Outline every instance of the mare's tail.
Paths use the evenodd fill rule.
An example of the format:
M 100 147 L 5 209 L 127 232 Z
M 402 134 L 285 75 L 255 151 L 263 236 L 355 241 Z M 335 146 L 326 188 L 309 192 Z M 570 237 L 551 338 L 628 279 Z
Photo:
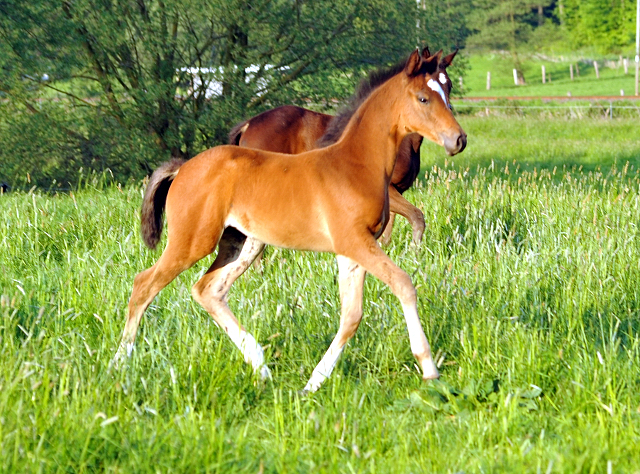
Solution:
M 164 163 L 153 172 L 147 186 L 144 197 L 141 212 L 141 232 L 144 243 L 151 249 L 155 249 L 160 239 L 162 233 L 163 219 L 163 214 L 166 202 L 168 191 L 184 160 L 174 158 L 168 162 Z
M 228 144 L 239 146 L 242 135 L 247 129 L 249 125 L 249 119 L 234 126 L 229 133 L 228 138 Z

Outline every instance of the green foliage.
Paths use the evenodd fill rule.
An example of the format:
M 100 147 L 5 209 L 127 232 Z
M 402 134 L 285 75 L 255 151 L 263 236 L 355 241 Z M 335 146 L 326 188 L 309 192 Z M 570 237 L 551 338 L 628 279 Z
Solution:
M 110 115 L 81 108 L 72 108 L 69 104 L 44 101 L 38 104 L 37 113 L 30 113 L 24 106 L 10 102 L 0 103 L 0 111 L 11 119 L 0 121 L 0 143 L 4 144 L 0 151 L 0 180 L 6 180 L 13 189 L 28 189 L 35 185 L 47 189 L 70 190 L 85 173 L 107 171 L 115 182 L 126 182 L 130 179 L 140 179 L 151 171 L 149 164 L 157 160 L 156 148 L 148 136 L 123 127 Z
M 436 45 L 445 49 L 451 49 L 463 47 L 469 33 L 466 16 L 468 9 L 468 2 L 461 0 L 451 0 L 445 3 L 438 3 L 421 0 L 418 4 L 416 15 L 417 19 L 417 33 L 419 42 L 424 46 L 431 46 L 432 51 Z
M 568 47 L 611 52 L 623 51 L 631 43 L 634 15 L 632 2 L 619 2 L 609 8 L 602 0 L 574 1 L 477 0 L 471 3 L 455 0 L 440 4 L 429 2 L 387 2 L 382 0 L 313 2 L 222 0 L 201 1 L 155 0 L 116 2 L 109 0 L 78 0 L 58 2 L 6 0 L 0 4 L 0 178 L 14 186 L 69 187 L 83 172 L 110 170 L 116 180 L 139 179 L 170 156 L 190 157 L 207 148 L 225 142 L 229 129 L 239 121 L 273 106 L 291 103 L 327 110 L 349 95 L 360 78 L 374 67 L 396 62 L 416 45 L 448 50 L 468 45 L 470 50 L 507 50 L 511 59 L 497 62 L 509 83 L 513 66 L 527 85 L 535 84 L 539 73 L 526 56 L 533 52 L 565 53 Z M 561 93 L 581 94 L 601 90 L 603 86 L 580 79 Z M 453 78 L 465 76 L 469 56 L 460 53 L 449 73 Z M 479 88 L 465 78 L 465 89 L 454 88 L 454 94 L 483 93 L 484 70 Z M 631 89 L 626 78 L 610 81 L 613 93 Z M 549 66 L 555 81 L 566 79 L 567 71 Z M 547 89 L 528 89 L 528 94 L 549 94 Z M 524 95 L 524 88 L 512 91 Z
M 524 0 L 510 0 L 506 1 L 488 0 L 476 0 L 473 4 L 473 8 L 469 14 L 469 20 L 470 26 L 474 33 L 468 40 L 470 46 L 482 49 L 500 49 L 509 51 L 513 54 L 517 54 L 529 41 L 533 28 L 542 26 L 547 19 L 544 14 L 544 9 L 551 4 L 551 0 L 540 1 Z
M 570 37 L 575 47 L 588 47 L 604 53 L 616 53 L 632 43 L 635 37 L 636 7 L 635 2 L 629 1 L 613 2 L 605 0 L 564 0 L 564 6 L 563 13 L 560 18 L 570 33 Z
M 261 387 L 228 338 L 190 297 L 190 287 L 208 266 L 209 258 L 183 274 L 159 295 L 145 315 L 132 359 L 122 371 L 107 371 L 121 333 L 134 274 L 153 264 L 159 253 L 146 250 L 138 236 L 138 214 L 143 190 L 138 186 L 100 188 L 101 182 L 89 181 L 71 194 L 11 193 L 0 198 L 0 471 L 224 472 L 607 472 L 633 472 L 640 469 L 640 378 L 640 234 L 640 179 L 637 162 L 588 172 L 551 170 L 556 161 L 590 165 L 597 155 L 612 157 L 609 122 L 546 118 L 528 129 L 525 120 L 461 117 L 470 139 L 467 152 L 482 160 L 479 167 L 441 165 L 406 196 L 426 213 L 425 241 L 416 249 L 409 245 L 411 230 L 400 218 L 389 253 L 410 274 L 417 287 L 421 317 L 441 365 L 442 381 L 425 384 L 416 370 L 399 304 L 386 287 L 370 277 L 365 282 L 365 316 L 356 337 L 349 343 L 332 376 L 315 396 L 298 395 L 338 328 L 339 308 L 335 261 L 332 256 L 268 249 L 261 269 L 250 269 L 234 286 L 228 299 L 233 311 L 264 347 L 274 380 Z M 538 164 L 535 169 L 484 165 L 490 157 Z M 546 126 L 557 146 L 543 147 L 534 134 Z M 541 172 L 538 154 L 547 149 L 549 165 Z M 623 136 L 638 120 L 618 121 Z
M 498 50 L 504 50 L 515 51 L 527 43 L 534 26 L 541 26 L 544 16 L 538 25 L 533 22 L 534 8 L 543 9 L 550 4 L 551 0 L 541 2 L 529 0 L 510 0 L 506 1 L 486 0 L 479 0 L 474 2 L 474 6 L 469 15 L 470 25 L 472 29 L 476 30 L 475 34 L 468 39 L 469 44 L 476 47 Z
M 73 181 L 80 168 L 101 171 L 109 168 L 117 176 L 139 177 L 170 156 L 190 157 L 206 148 L 226 141 L 227 133 L 235 123 L 266 108 L 287 103 L 333 105 L 333 100 L 350 94 L 356 82 L 366 70 L 399 61 L 416 45 L 415 6 L 409 2 L 389 2 L 378 0 L 313 2 L 222 0 L 201 1 L 157 0 L 115 2 L 108 0 L 78 0 L 59 2 L 9 0 L 0 4 L 0 71 L 0 93 L 11 105 L 2 104 L 0 161 L 8 161 L 0 179 L 13 181 L 29 173 L 38 185 L 51 186 L 48 180 Z M 440 29 L 433 38 L 424 30 L 420 39 L 434 47 L 442 40 L 449 45 L 462 39 L 460 21 Z M 38 158 L 26 158 L 34 167 L 19 166 L 24 152 Z
M 511 68 L 516 68 L 523 81 L 529 79 L 522 66 L 523 56 L 533 53 L 548 53 L 552 52 L 556 55 L 572 55 L 578 50 L 586 51 L 590 55 L 597 54 L 601 55 L 625 53 L 630 54 L 635 32 L 635 2 L 610 2 L 603 0 L 551 0 L 539 1 L 517 0 L 500 1 L 492 0 L 475 0 L 468 9 L 466 16 L 471 34 L 467 40 L 468 45 L 474 52 L 507 51 L 511 56 Z
M 208 147 L 226 142 L 227 133 L 235 123 L 268 108 L 289 102 L 328 111 L 352 92 L 356 83 L 372 68 L 397 61 L 416 45 L 448 50 L 468 45 L 468 51 L 502 50 L 478 76 L 474 69 L 487 58 L 460 54 L 449 72 L 454 79 L 464 76 L 464 89 L 454 87 L 454 95 L 553 95 L 614 94 L 632 90 L 631 77 L 603 70 L 603 81 L 594 83 L 589 64 L 581 62 L 581 76 L 569 83 L 567 65 L 557 61 L 558 55 L 578 54 L 567 49 L 581 48 L 590 58 L 594 50 L 609 53 L 630 51 L 635 15 L 632 2 L 605 4 L 601 0 L 575 1 L 476 0 L 472 3 L 456 0 L 443 4 L 431 2 L 387 2 L 382 0 L 313 2 L 223 0 L 114 2 L 110 0 L 78 0 L 58 2 L 6 0 L 0 6 L 0 181 L 19 187 L 67 188 L 85 172 L 109 170 L 117 181 L 139 179 L 170 156 L 190 157 Z M 542 63 L 553 76 L 551 84 L 537 85 Z M 486 93 L 484 86 L 487 70 L 492 70 L 494 89 Z M 515 66 L 525 87 L 512 85 L 512 70 Z
M 540 11 L 537 27 L 542 26 L 544 19 L 543 13 L 546 6 L 550 5 L 551 0 L 540 1 L 524 0 L 478 0 L 473 3 L 474 8 L 470 11 L 469 18 L 470 27 L 475 33 L 467 39 L 470 46 L 482 50 L 507 50 L 511 55 L 513 64 L 523 82 L 525 81 L 520 56 L 524 49 L 530 49 L 530 41 L 534 27 L 532 19 L 534 7 Z

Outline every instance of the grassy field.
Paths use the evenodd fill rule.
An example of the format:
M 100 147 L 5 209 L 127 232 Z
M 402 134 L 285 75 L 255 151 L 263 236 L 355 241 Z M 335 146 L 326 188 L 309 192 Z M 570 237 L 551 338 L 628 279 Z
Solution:
M 607 67 L 604 60 L 598 58 L 600 78 L 596 77 L 593 61 L 582 58 L 552 57 L 545 59 L 541 57 L 524 58 L 522 67 L 526 84 L 515 86 L 513 78 L 513 62 L 507 54 L 494 53 L 482 55 L 469 55 L 469 69 L 466 74 L 463 92 L 465 96 L 480 97 L 495 96 L 499 97 L 512 96 L 561 96 L 566 97 L 569 93 L 573 96 L 621 96 L 621 89 L 627 97 L 635 93 L 635 73 L 633 57 L 629 58 L 628 74 L 624 74 L 624 68 L 619 62 L 619 58 L 609 58 L 609 64 L 616 67 Z M 551 76 L 551 80 L 542 85 L 542 65 Z M 487 72 L 491 72 L 491 90 L 486 90 Z M 570 77 L 570 64 L 574 64 L 574 81 Z M 453 78 L 456 88 L 459 83 Z M 579 76 L 576 70 L 576 63 L 579 69 Z
M 366 281 L 364 322 L 335 369 L 334 376 L 313 396 L 298 395 L 337 330 L 339 309 L 335 261 L 331 256 L 269 249 L 260 270 L 250 269 L 231 290 L 230 306 L 264 347 L 274 380 L 260 387 L 237 350 L 190 297 L 190 287 L 208 266 L 209 259 L 182 275 L 159 295 L 145 316 L 131 363 L 121 371 L 106 370 L 120 337 L 133 275 L 152 264 L 159 254 L 144 248 L 137 229 L 141 187 L 106 187 L 92 180 L 70 195 L 12 194 L 0 197 L 0 468 L 1 472 L 541 472 L 640 472 L 640 206 L 639 143 L 628 138 L 636 120 L 477 118 L 460 118 L 469 135 L 469 148 L 453 163 L 439 150 L 425 146 L 426 179 L 407 196 L 425 211 L 427 228 L 422 246 L 410 247 L 410 229 L 401 218 L 388 252 L 412 277 L 418 289 L 421 318 L 441 366 L 441 381 L 424 383 L 416 370 L 399 304 L 386 287 L 369 276 Z
M 553 115 L 548 111 L 537 110 L 524 114 L 516 108 L 490 110 L 492 117 L 469 115 L 459 117 L 460 123 L 469 135 L 469 145 L 463 153 L 452 158 L 447 158 L 445 153 L 434 144 L 425 142 L 422 149 L 422 168 L 427 169 L 434 165 L 467 168 L 473 173 L 480 167 L 515 172 L 514 176 L 518 176 L 518 171 L 532 171 L 546 168 L 551 171 L 556 168 L 555 179 L 561 179 L 563 167 L 569 170 L 575 168 L 581 172 L 610 170 L 613 165 L 621 168 L 628 162 L 634 173 L 640 168 L 640 111 L 629 111 L 630 117 L 610 120 L 599 118 L 604 115 L 598 112 L 592 117 L 583 116 L 584 112 L 580 110 L 562 110 Z M 466 113 L 475 110 L 460 108 Z

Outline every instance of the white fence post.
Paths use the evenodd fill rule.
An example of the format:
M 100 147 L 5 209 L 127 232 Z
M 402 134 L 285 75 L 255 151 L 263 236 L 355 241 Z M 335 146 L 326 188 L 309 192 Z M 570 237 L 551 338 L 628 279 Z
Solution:
M 489 70 L 487 73 L 487 75 L 486 90 L 490 90 L 491 88 L 491 74 Z
M 543 65 L 541 66 L 542 72 L 542 84 L 545 84 L 546 82 L 546 73 L 545 66 Z
M 638 95 L 638 76 L 640 76 L 640 55 L 638 54 L 636 54 L 636 95 Z M 640 23 L 640 19 L 638 19 L 638 23 Z
M 514 67 L 513 72 L 514 82 L 517 87 L 518 84 L 518 78 L 517 71 Z
M 599 72 L 598 65 L 597 61 L 593 61 L 594 68 L 595 70 L 596 78 L 599 79 Z

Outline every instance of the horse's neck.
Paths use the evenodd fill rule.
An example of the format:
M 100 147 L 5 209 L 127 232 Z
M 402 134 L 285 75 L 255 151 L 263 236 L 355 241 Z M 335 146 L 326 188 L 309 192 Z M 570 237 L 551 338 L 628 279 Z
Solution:
M 395 110 L 397 90 L 401 90 L 399 86 L 393 87 L 392 81 L 399 80 L 395 77 L 376 89 L 366 101 L 360 106 L 351 119 L 338 143 L 349 150 L 349 159 L 353 161 L 360 161 L 370 169 L 374 167 L 384 171 L 386 175 L 390 176 L 394 167 L 397 153 L 402 139 L 408 134 L 403 130 L 399 130 L 398 121 L 399 112 Z

